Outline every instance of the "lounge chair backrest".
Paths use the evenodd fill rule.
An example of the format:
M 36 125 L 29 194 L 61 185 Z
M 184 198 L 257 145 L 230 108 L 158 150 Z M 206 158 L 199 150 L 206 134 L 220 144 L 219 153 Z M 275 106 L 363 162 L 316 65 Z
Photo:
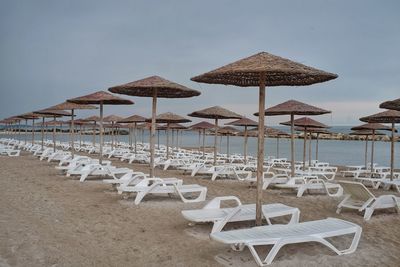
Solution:
M 366 201 L 370 199 L 375 197 L 363 184 L 358 182 L 344 181 L 338 181 L 338 183 L 342 186 L 345 195 L 350 195 L 352 199 L 362 201 Z

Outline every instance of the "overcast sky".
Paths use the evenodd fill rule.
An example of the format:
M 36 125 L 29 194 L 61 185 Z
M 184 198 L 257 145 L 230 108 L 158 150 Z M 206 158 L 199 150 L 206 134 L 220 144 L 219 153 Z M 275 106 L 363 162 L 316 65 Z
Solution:
M 256 1 L 188 1 L 153 1 L 47 0 L 0 0 L 0 118 L 40 109 L 62 102 L 66 99 L 83 95 L 119 84 L 157 75 L 201 91 L 201 96 L 187 99 L 160 99 L 158 112 L 170 111 L 183 115 L 193 111 L 215 105 L 219 105 L 255 119 L 251 114 L 258 110 L 258 89 L 229 86 L 201 84 L 190 81 L 192 77 L 259 52 L 264 51 L 340 75 L 336 80 L 305 87 L 279 87 L 267 89 L 266 107 L 291 99 L 295 99 L 331 110 L 332 114 L 314 118 L 330 125 L 346 125 L 359 124 L 358 117 L 379 112 L 378 104 L 384 101 L 400 97 L 400 1 L 350 0 Z M 150 98 L 127 97 L 136 103 L 131 106 L 106 106 L 105 113 L 126 116 L 134 114 L 150 116 Z M 287 117 L 267 118 L 267 124 L 272 125 L 288 119 Z M 97 111 L 79 112 L 80 116 L 93 115 Z

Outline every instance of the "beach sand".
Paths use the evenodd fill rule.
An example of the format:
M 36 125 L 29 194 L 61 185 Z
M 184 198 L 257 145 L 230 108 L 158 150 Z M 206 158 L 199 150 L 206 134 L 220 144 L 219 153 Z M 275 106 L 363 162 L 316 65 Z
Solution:
M 230 247 L 210 240 L 208 236 L 212 226 L 206 224 L 198 225 L 190 225 L 181 215 L 181 210 L 202 207 L 204 203 L 183 204 L 178 198 L 162 197 L 147 197 L 139 206 L 135 206 L 131 198 L 126 199 L 112 190 L 112 186 L 101 183 L 101 180 L 90 180 L 84 183 L 61 175 L 54 167 L 55 163 L 43 162 L 24 152 L 20 158 L 0 157 L 0 266 L 252 266 L 257 266 L 247 248 L 242 252 L 231 251 Z M 339 256 L 318 243 L 295 244 L 283 247 L 271 266 L 400 266 L 400 216 L 393 211 L 378 212 L 369 222 L 364 222 L 362 216 L 354 211 L 345 211 L 338 216 L 335 212 L 339 199 L 331 198 L 321 195 L 307 195 L 298 199 L 291 191 L 279 190 L 265 190 L 264 195 L 264 203 L 279 202 L 299 208 L 301 212 L 300 220 L 305 221 L 336 217 L 354 222 L 362 226 L 363 232 L 357 252 L 349 255 Z M 238 196 L 244 203 L 255 203 L 256 189 L 238 181 L 219 180 L 212 182 L 208 179 L 187 177 L 175 171 L 165 171 L 157 170 L 156 174 L 161 177 L 181 177 L 187 185 L 194 182 L 208 187 L 207 199 L 217 196 L 228 195 Z M 148 172 L 148 167 L 136 164 L 126 164 L 113 159 L 113 165 L 132 168 L 136 171 Z M 344 246 L 349 238 L 342 238 L 336 242 Z M 231 224 L 228 229 L 239 225 Z

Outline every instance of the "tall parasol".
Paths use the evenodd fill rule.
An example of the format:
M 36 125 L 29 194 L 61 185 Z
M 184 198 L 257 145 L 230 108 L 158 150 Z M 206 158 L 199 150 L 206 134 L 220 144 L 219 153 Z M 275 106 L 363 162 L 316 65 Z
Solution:
M 184 86 L 167 80 L 158 76 L 152 76 L 147 78 L 140 80 L 121 85 L 116 86 L 109 88 L 109 91 L 120 94 L 143 97 L 152 97 L 152 123 L 150 139 L 150 151 L 151 155 L 150 160 L 150 177 L 154 177 L 154 151 L 155 143 L 156 121 L 157 98 L 186 98 L 200 95 L 200 92 L 188 88 Z
M 103 105 L 127 105 L 132 104 L 134 103 L 130 100 L 121 98 L 104 91 L 99 91 L 94 93 L 79 97 L 67 100 L 67 102 L 69 102 L 79 104 L 87 104 L 100 105 L 100 160 L 99 160 L 101 165 L 102 164 L 103 142 Z
M 217 149 L 218 124 L 218 120 L 221 119 L 238 119 L 242 118 L 242 116 L 238 114 L 224 108 L 218 106 L 215 106 L 208 108 L 190 113 L 188 116 L 195 117 L 213 119 L 215 120 L 214 130 L 215 128 L 214 147 L 214 158 L 213 162 L 214 166 L 216 165 Z
M 171 112 L 167 112 L 157 115 L 156 118 L 155 117 L 156 123 L 166 123 L 166 142 L 167 152 L 166 156 L 168 160 L 169 158 L 169 137 L 170 123 L 181 123 L 190 122 L 192 121 L 179 115 L 175 114 Z M 152 118 L 148 119 L 147 118 L 146 122 L 151 122 L 152 120 Z
M 198 130 L 203 132 L 202 149 L 203 159 L 205 155 L 205 131 L 211 129 L 212 129 L 216 126 L 210 123 L 205 121 L 201 121 L 201 122 L 195 124 L 191 126 L 190 125 L 190 129 L 194 130 Z
M 356 130 L 348 134 L 350 135 L 365 136 L 365 152 L 364 161 L 365 167 L 367 166 L 368 162 L 368 137 L 373 134 L 372 130 Z M 375 131 L 375 136 L 378 135 L 383 135 L 385 134 Z
M 395 136 L 394 134 L 396 130 L 395 127 L 395 123 L 400 123 L 400 111 L 394 110 L 388 110 L 376 114 L 361 118 L 360 120 L 365 122 L 380 123 L 390 123 L 391 125 L 391 168 L 390 177 L 391 181 L 393 179 L 394 163 L 394 150 Z
M 389 101 L 387 101 L 383 103 L 381 103 L 379 107 L 382 108 L 391 110 L 395 110 L 400 111 L 400 98 L 395 100 Z
M 316 128 L 311 127 L 307 128 L 307 130 L 310 134 L 309 147 L 309 160 L 311 163 L 311 134 L 315 133 L 316 135 L 316 144 L 315 159 L 318 160 L 319 141 L 319 135 L 322 134 L 330 134 L 332 133 L 323 128 Z M 295 130 L 304 132 L 306 130 L 302 127 L 297 127 Z
M 361 126 L 352 127 L 351 130 L 370 130 L 372 131 L 372 135 L 371 154 L 371 172 L 373 172 L 374 166 L 374 152 L 375 134 L 377 130 L 387 130 L 387 131 L 391 130 L 391 128 L 386 126 L 379 123 L 366 123 L 368 124 L 359 125 Z M 364 167 L 367 168 L 367 166 Z
M 258 124 L 257 122 L 245 117 L 244 118 L 227 123 L 225 124 L 227 125 L 240 126 L 244 126 L 244 160 L 245 164 L 247 163 L 247 159 L 248 135 L 247 136 L 249 126 L 258 126 Z
M 31 119 L 32 121 L 32 144 L 34 144 L 34 139 L 35 139 L 34 135 L 35 129 L 35 120 L 39 118 L 39 116 L 34 114 L 35 113 L 29 112 L 31 113 L 25 113 L 21 115 L 17 116 L 24 119 L 27 125 L 27 121 Z M 25 145 L 27 142 L 27 138 L 26 129 L 25 132 Z
M 145 122 L 146 120 L 146 118 L 142 116 L 138 115 L 133 115 L 118 121 L 121 123 L 133 123 L 134 125 L 134 141 L 135 145 L 134 152 L 136 155 L 137 151 L 137 123 L 141 122 Z
M 111 124 L 111 145 L 114 150 L 115 138 L 115 124 L 119 121 L 123 120 L 123 118 L 119 116 L 114 115 L 110 115 L 103 118 L 103 122 L 110 122 Z

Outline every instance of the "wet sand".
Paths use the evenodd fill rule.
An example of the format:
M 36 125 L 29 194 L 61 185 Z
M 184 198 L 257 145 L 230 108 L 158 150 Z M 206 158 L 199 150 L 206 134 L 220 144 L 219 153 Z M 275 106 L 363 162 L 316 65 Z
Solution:
M 205 203 L 184 204 L 178 198 L 162 197 L 147 197 L 139 206 L 135 206 L 131 198 L 126 199 L 112 190 L 111 186 L 94 179 L 83 183 L 61 175 L 54 167 L 55 163 L 43 162 L 24 152 L 20 158 L 0 157 L 0 266 L 209 266 L 257 266 L 247 248 L 242 252 L 231 251 L 230 247 L 210 240 L 208 236 L 212 226 L 206 224 L 190 226 L 180 213 L 182 209 L 201 208 Z M 394 210 L 377 212 L 369 222 L 364 222 L 361 215 L 354 211 L 345 211 L 339 215 L 335 214 L 336 207 L 340 200 L 321 195 L 307 195 L 298 199 L 291 191 L 273 189 L 264 191 L 264 203 L 279 202 L 299 208 L 301 212 L 300 220 L 304 221 L 335 217 L 355 222 L 363 227 L 362 237 L 357 251 L 351 255 L 338 256 L 326 248 L 316 243 L 296 244 L 283 247 L 271 266 L 400 266 L 400 217 Z M 207 186 L 208 190 L 207 199 L 224 195 L 234 195 L 239 197 L 243 203 L 254 203 L 256 190 L 245 183 L 236 181 L 220 180 L 212 182 L 208 179 L 187 176 L 175 171 L 165 171 L 157 170 L 156 174 L 161 177 L 177 177 L 183 179 L 185 184 L 195 183 Z M 148 167 L 143 165 L 122 163 L 113 159 L 113 165 L 132 168 L 136 171 L 148 172 Z M 335 240 L 341 245 L 345 245 L 349 238 Z M 231 224 L 228 228 L 237 227 L 237 224 Z M 382 189 L 373 193 L 382 194 Z

